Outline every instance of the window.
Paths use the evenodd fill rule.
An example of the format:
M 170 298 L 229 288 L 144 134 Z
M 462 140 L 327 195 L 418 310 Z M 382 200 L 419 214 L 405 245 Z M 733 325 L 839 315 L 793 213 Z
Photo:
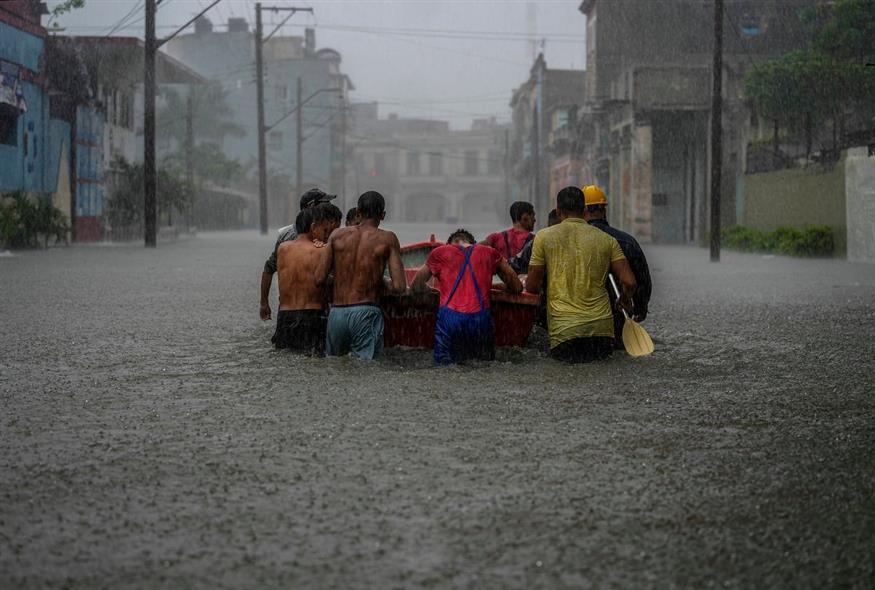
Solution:
M 278 131 L 270 131 L 268 138 L 268 146 L 270 150 L 283 150 L 283 133 Z
M 417 152 L 409 152 L 407 155 L 407 175 L 412 176 L 418 176 L 421 174 L 420 169 L 420 154 Z
M 479 173 L 478 166 L 478 155 L 477 151 L 471 150 L 467 150 L 464 154 L 464 175 L 475 175 Z
M 429 153 L 429 175 L 434 176 L 439 176 L 443 174 L 443 158 L 442 153 L 439 152 Z
M 558 109 L 555 114 L 554 128 L 558 129 L 567 126 L 569 122 L 569 113 L 567 109 Z
M 501 155 L 497 150 L 490 150 L 489 155 L 488 164 L 488 173 L 492 175 L 500 174 L 501 170 L 501 166 L 502 162 Z
M 17 146 L 18 142 L 18 126 L 19 110 L 11 105 L 0 104 L 0 144 L 6 145 Z
M 284 85 L 276 85 L 275 88 L 275 97 L 276 101 L 288 101 L 288 86 Z

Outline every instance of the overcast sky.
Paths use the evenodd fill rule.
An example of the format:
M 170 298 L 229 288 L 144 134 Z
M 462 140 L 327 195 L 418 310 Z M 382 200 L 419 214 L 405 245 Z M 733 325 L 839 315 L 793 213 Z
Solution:
M 381 116 L 391 113 L 449 120 L 455 128 L 467 128 L 472 118 L 492 114 L 508 120 L 510 92 L 527 78 L 532 61 L 532 32 L 537 40 L 545 38 L 545 54 L 549 67 L 583 69 L 585 60 L 585 17 L 577 10 L 581 0 L 525 1 L 326 0 L 322 1 L 264 0 L 263 6 L 312 6 L 316 14 L 298 13 L 283 30 L 288 35 L 301 35 L 304 26 L 315 26 L 318 47 L 333 47 L 343 55 L 342 67 L 357 88 L 350 98 L 355 101 L 377 99 L 381 104 Z M 105 35 L 129 13 L 128 23 L 113 34 L 143 36 L 143 0 L 86 0 L 86 7 L 59 18 L 59 23 L 72 35 Z M 158 11 L 159 34 L 167 35 L 209 4 L 209 0 L 163 0 Z M 254 0 L 223 0 L 207 14 L 214 23 L 224 23 L 232 16 L 245 17 L 254 26 Z M 265 28 L 283 18 L 282 14 L 265 13 Z M 50 0 L 50 7 L 60 0 Z

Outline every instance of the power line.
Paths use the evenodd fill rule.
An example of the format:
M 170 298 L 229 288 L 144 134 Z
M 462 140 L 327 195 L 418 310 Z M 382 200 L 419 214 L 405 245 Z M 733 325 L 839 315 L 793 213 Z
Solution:
M 111 36 L 114 32 L 123 27 L 128 19 L 130 19 L 139 8 L 141 7 L 143 0 L 138 0 L 134 5 L 129 12 L 124 15 L 105 35 L 107 37 Z

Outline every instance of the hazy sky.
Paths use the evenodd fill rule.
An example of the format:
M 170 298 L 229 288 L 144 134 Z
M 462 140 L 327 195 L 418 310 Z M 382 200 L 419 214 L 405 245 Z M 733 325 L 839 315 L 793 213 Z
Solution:
M 577 10 L 581 0 L 525 1 L 326 0 L 322 1 L 264 0 L 263 6 L 305 6 L 313 8 L 316 14 L 296 13 L 282 31 L 290 35 L 302 35 L 304 25 L 316 27 L 317 48 L 331 47 L 343 54 L 342 70 L 350 76 L 356 88 L 351 100 L 380 100 L 382 117 L 389 113 L 450 120 L 455 128 L 466 128 L 473 117 L 494 114 L 508 120 L 510 91 L 526 79 L 532 62 L 531 34 L 537 39 L 546 38 L 545 53 L 549 67 L 583 69 L 585 17 Z M 113 34 L 143 36 L 143 0 L 86 0 L 86 7 L 59 19 L 70 35 L 99 35 L 107 33 L 129 13 L 128 23 Z M 163 0 L 158 11 L 159 34 L 167 35 L 209 4 L 209 0 Z M 254 25 L 254 0 L 223 0 L 207 14 L 214 24 L 225 23 L 230 16 L 246 17 Z M 271 31 L 270 22 L 280 23 L 283 14 L 265 13 L 265 29 Z M 59 0 L 50 0 L 51 7 Z

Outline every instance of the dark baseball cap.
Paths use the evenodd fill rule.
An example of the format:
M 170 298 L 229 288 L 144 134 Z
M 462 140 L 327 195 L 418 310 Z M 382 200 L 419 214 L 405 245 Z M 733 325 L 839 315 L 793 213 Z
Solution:
M 336 198 L 337 195 L 330 195 L 317 188 L 313 188 L 305 192 L 300 199 L 300 208 L 303 209 L 322 203 L 327 203 Z

